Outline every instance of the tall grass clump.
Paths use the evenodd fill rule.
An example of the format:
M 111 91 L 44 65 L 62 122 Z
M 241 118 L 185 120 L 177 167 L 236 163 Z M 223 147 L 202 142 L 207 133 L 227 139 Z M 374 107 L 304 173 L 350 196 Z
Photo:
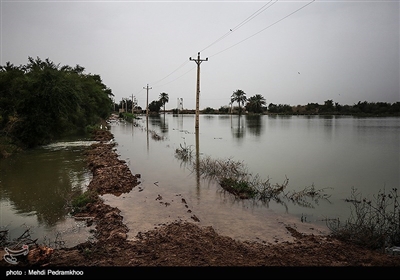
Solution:
M 180 160 L 183 162 L 187 163 L 188 161 L 189 163 L 192 161 L 193 155 L 193 151 L 192 146 L 187 146 L 185 142 L 183 147 L 181 143 L 179 149 L 178 147 L 175 151 L 175 156 Z
M 327 221 L 327 225 L 334 235 L 339 239 L 352 242 L 371 249 L 384 249 L 388 247 L 400 245 L 400 220 L 399 197 L 397 188 L 393 188 L 387 194 L 385 190 L 380 190 L 377 195 L 374 195 L 373 199 L 362 198 L 362 195 L 353 187 L 350 199 L 345 200 L 351 204 L 351 209 L 350 216 L 346 221 L 342 222 L 338 219 L 332 219 Z

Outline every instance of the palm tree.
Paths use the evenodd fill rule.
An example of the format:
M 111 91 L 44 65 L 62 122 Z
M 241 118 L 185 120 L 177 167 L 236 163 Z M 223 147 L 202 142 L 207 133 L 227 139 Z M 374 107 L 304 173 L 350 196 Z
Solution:
M 159 102 L 160 100 L 164 108 L 164 114 L 165 112 L 165 104 L 168 103 L 169 99 L 168 94 L 164 92 L 162 92 L 161 94 L 160 92 L 159 98 Z
M 246 94 L 243 90 L 237 89 L 239 90 L 234 91 L 231 97 L 231 103 L 236 102 L 238 103 L 239 109 L 239 115 L 241 112 L 241 103 L 243 106 L 247 99 Z
M 261 113 L 262 111 L 262 105 L 263 107 L 266 103 L 266 101 L 264 97 L 260 94 L 256 94 L 248 99 L 248 102 L 246 106 L 249 112 L 250 111 L 251 111 L 255 113 Z

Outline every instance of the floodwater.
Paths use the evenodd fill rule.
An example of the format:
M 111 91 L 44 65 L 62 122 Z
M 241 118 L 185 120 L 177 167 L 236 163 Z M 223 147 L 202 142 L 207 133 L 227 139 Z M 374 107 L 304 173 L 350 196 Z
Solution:
M 399 150 L 400 118 L 372 118 L 301 116 L 254 116 L 200 115 L 199 128 L 196 132 L 194 115 L 163 115 L 143 117 L 133 123 L 117 122 L 111 123 L 111 131 L 114 135 L 120 157 L 127 162 L 133 174 L 141 174 L 141 184 L 129 193 L 119 197 L 104 195 L 106 202 L 121 209 L 124 220 L 130 229 L 130 238 L 134 237 L 137 232 L 147 230 L 169 221 L 199 219 L 199 225 L 212 226 L 220 233 L 238 239 L 246 239 L 276 242 L 285 239 L 285 225 L 291 225 L 303 231 L 327 232 L 326 220 L 340 218 L 341 222 L 350 216 L 350 204 L 344 200 L 350 198 L 353 189 L 370 199 L 380 191 L 399 187 Z M 284 197 L 279 202 L 271 201 L 238 200 L 225 191 L 216 183 L 200 176 L 189 162 L 183 161 L 176 156 L 176 149 L 187 148 L 191 150 L 195 161 L 208 157 L 215 159 L 229 159 L 242 162 L 250 173 L 273 184 L 282 184 L 287 178 L 289 182 L 285 191 L 286 195 L 313 187 L 326 197 L 296 203 Z
M 117 152 L 120 158 L 126 161 L 132 173 L 141 175 L 140 184 L 130 192 L 119 196 L 103 195 L 105 202 L 120 209 L 125 223 L 129 229 L 128 238 L 134 239 L 136 234 L 176 220 L 195 222 L 201 226 L 212 226 L 218 233 L 240 240 L 255 240 L 267 242 L 277 242 L 291 240 L 285 226 L 289 225 L 307 233 L 327 233 L 326 220 L 338 218 L 343 221 L 349 217 L 351 204 L 346 201 L 354 188 L 365 197 L 371 198 L 380 191 L 399 187 L 400 118 L 360 118 L 340 116 L 329 117 L 315 116 L 268 116 L 200 115 L 199 130 L 195 130 L 195 115 L 184 115 L 162 114 L 158 116 L 141 116 L 132 123 L 120 121 L 110 122 L 110 129 L 115 138 Z M 89 228 L 69 216 L 66 206 L 72 193 L 85 191 L 91 179 L 91 175 L 83 159 L 83 150 L 92 143 L 86 139 L 75 139 L 56 143 L 0 160 L 0 229 L 8 229 L 12 239 L 20 236 L 27 228 L 31 228 L 32 238 L 49 243 L 59 240 L 65 241 L 66 246 L 72 246 L 90 238 Z M 286 195 L 312 187 L 326 194 L 326 198 L 308 199 L 303 204 L 294 202 L 284 196 L 278 201 L 239 200 L 225 191 L 215 182 L 201 176 L 193 166 L 193 161 L 199 161 L 207 157 L 241 162 L 248 172 L 274 185 L 289 180 L 285 191 Z M 175 151 L 184 148 L 191 150 L 193 157 L 190 161 L 184 161 L 178 157 Z
M 73 246 L 85 241 L 91 237 L 90 230 L 83 221 L 76 221 L 69 215 L 67 206 L 71 199 L 72 193 L 79 193 L 84 192 L 92 177 L 83 159 L 83 150 L 93 142 L 85 140 L 69 140 L 55 143 L 35 149 L 19 153 L 5 159 L 0 159 L 0 230 L 8 230 L 8 238 L 12 240 L 22 236 L 28 230 L 29 236 L 25 236 L 33 240 L 38 239 L 38 243 L 54 246 Z

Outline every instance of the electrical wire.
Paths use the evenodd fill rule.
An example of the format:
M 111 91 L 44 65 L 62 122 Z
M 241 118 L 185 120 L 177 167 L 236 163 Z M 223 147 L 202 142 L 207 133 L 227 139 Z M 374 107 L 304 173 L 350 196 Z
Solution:
M 186 61 L 177 68 L 169 74 L 163 78 L 153 83 L 151 83 L 153 86 L 165 79 L 174 73 L 181 68 L 186 65 L 189 61 Z
M 232 32 L 238 29 L 260 14 L 266 10 L 278 1 L 279 0 L 277 0 L 269 6 L 268 5 L 273 1 L 271 0 L 266 4 L 264 5 L 244 20 L 233 28 L 228 32 L 208 46 L 199 52 L 206 50 L 204 49 L 207 49 L 221 40 L 227 36 Z M 170 76 L 188 63 L 190 61 L 186 61 L 169 74 L 163 78 L 155 82 L 151 83 L 152 86 L 154 86 L 160 82 L 164 80 Z M 162 86 L 170 83 L 178 79 L 191 71 L 192 69 L 183 74 L 177 78 L 165 84 L 161 85 Z
M 168 82 L 157 87 L 159 87 L 164 86 L 170 83 L 171 83 L 176 80 L 180 78 L 190 72 L 197 67 L 194 67 L 192 68 L 186 72 L 176 78 L 175 79 Z
M 226 33 L 222 36 L 206 47 L 199 52 L 201 52 L 207 49 L 213 45 L 220 41 L 244 25 L 257 16 L 269 8 L 277 2 L 279 1 L 277 0 L 269 6 L 268 5 L 273 1 L 271 0 L 270 1 L 255 12 L 248 17 L 243 21 L 233 28 L 231 29 Z
M 229 47 L 224 49 L 221 51 L 214 54 L 209 57 L 211 57 L 215 56 L 227 50 L 232 48 L 237 45 L 249 39 L 271 27 L 285 19 L 299 11 L 306 7 L 316 1 L 314 0 L 310 1 L 310 2 L 303 6 L 291 13 L 282 18 L 266 27 L 257 32 L 250 36 Z
M 200 51 L 201 52 L 207 49 L 223 39 L 229 35 L 234 31 L 240 28 L 260 14 L 278 2 L 277 0 L 271 4 L 272 0 L 271 0 L 240 23 L 209 45 Z M 248 37 L 231 46 L 220 51 L 208 57 L 213 57 L 236 46 L 241 43 L 253 37 L 271 27 L 287 18 L 301 10 L 316 1 L 314 0 L 310 1 L 310 2 L 282 18 Z M 153 86 L 164 80 L 180 69 L 190 61 L 186 61 L 177 68 L 169 74 L 163 78 L 151 84 L 154 85 Z M 164 84 L 156 87 L 160 87 L 166 85 L 175 81 L 193 70 L 195 67 L 193 68 L 174 79 Z M 142 90 L 138 92 L 140 93 L 142 91 Z

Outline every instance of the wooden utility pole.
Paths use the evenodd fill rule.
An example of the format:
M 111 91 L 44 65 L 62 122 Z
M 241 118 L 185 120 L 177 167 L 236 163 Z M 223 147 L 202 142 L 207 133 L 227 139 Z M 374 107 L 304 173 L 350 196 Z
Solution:
M 148 103 L 149 89 L 151 89 L 153 89 L 151 87 L 149 88 L 149 87 L 148 83 L 146 87 L 143 87 L 143 89 L 147 89 L 147 94 L 146 109 L 146 118 L 148 115 L 148 110 L 149 112 Z
M 196 115 L 195 128 L 198 128 L 199 126 L 199 103 L 200 85 L 200 65 L 202 61 L 208 61 L 208 58 L 204 59 L 200 59 L 200 52 L 198 52 L 198 56 L 197 59 L 192 59 L 191 57 L 189 58 L 191 61 L 195 61 L 197 65 L 197 77 L 196 96 Z

